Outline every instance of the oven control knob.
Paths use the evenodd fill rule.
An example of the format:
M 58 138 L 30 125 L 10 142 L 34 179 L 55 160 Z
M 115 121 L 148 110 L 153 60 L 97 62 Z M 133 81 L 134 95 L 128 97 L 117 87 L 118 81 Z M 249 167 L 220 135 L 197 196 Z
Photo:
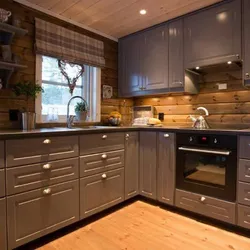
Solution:
M 219 141 L 215 138 L 214 140 L 214 144 L 217 144 L 218 142 Z
M 189 142 L 192 142 L 193 141 L 193 137 L 189 137 Z

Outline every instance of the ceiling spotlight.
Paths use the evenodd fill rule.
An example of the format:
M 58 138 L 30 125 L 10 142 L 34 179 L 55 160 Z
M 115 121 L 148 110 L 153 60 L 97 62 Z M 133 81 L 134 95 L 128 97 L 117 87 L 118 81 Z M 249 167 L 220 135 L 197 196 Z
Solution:
M 198 66 L 197 65 L 196 70 L 199 70 L 201 68 Z
M 143 15 L 144 15 L 148 12 L 144 9 L 142 9 L 141 11 L 140 9 L 140 14 Z
M 228 65 L 232 64 L 232 61 L 228 61 L 227 64 L 230 64 Z

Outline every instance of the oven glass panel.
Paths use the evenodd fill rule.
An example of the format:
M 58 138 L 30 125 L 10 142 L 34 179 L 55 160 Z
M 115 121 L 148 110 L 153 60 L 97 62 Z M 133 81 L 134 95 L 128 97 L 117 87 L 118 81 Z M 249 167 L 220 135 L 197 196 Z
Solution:
M 185 155 L 184 178 L 189 181 L 212 185 L 216 186 L 220 186 L 224 187 L 226 184 L 226 171 L 227 157 L 225 156 L 215 155 L 196 153 L 186 153 Z

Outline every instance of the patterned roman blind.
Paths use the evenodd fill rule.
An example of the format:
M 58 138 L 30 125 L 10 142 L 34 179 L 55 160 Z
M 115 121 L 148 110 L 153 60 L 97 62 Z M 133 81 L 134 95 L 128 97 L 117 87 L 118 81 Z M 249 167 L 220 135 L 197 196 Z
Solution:
M 62 59 L 67 60 L 73 63 L 84 64 L 93 66 L 98 67 L 105 67 L 104 50 L 104 42 L 100 41 L 70 30 L 63 27 L 45 21 L 40 19 L 36 18 L 36 30 L 35 32 L 36 42 L 35 46 L 37 54 L 45 55 Z

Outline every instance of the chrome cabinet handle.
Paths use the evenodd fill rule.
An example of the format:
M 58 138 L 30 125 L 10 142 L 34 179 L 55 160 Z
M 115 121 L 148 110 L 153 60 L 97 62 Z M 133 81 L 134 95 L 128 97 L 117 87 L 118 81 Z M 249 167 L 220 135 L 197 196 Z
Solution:
M 43 194 L 46 195 L 51 194 L 51 190 L 52 192 L 51 188 L 47 188 L 43 190 Z
M 183 82 L 181 81 L 174 81 L 173 80 L 172 85 L 178 85 L 176 84 L 180 85 L 183 85 Z
M 164 134 L 165 139 L 166 138 L 169 138 L 171 136 L 168 134 Z
M 125 138 L 127 139 L 125 140 L 128 140 L 130 136 L 129 134 L 126 134 Z
M 43 142 L 43 144 L 50 144 L 51 142 L 51 140 L 49 139 L 45 139 Z
M 106 139 L 107 137 L 107 135 L 103 135 L 102 138 L 102 139 Z
M 245 74 L 246 78 L 249 78 L 250 74 L 249 76 L 249 73 L 247 73 Z
M 104 173 L 103 175 L 102 173 L 102 179 L 106 179 L 107 177 L 108 176 Z
M 51 164 L 46 164 L 44 165 L 43 166 L 44 171 L 45 170 L 49 170 L 51 168 Z
M 226 155 L 227 155 L 227 156 L 231 154 L 231 151 L 221 150 L 214 149 L 216 150 L 204 149 L 193 148 L 187 147 L 179 147 L 178 150 L 192 152 L 206 153 L 211 154 Z
M 200 199 L 201 202 L 203 202 L 207 199 L 206 198 L 202 196 Z
M 103 154 L 101 157 L 103 158 L 101 159 L 107 159 L 108 155 L 107 157 L 107 154 Z

